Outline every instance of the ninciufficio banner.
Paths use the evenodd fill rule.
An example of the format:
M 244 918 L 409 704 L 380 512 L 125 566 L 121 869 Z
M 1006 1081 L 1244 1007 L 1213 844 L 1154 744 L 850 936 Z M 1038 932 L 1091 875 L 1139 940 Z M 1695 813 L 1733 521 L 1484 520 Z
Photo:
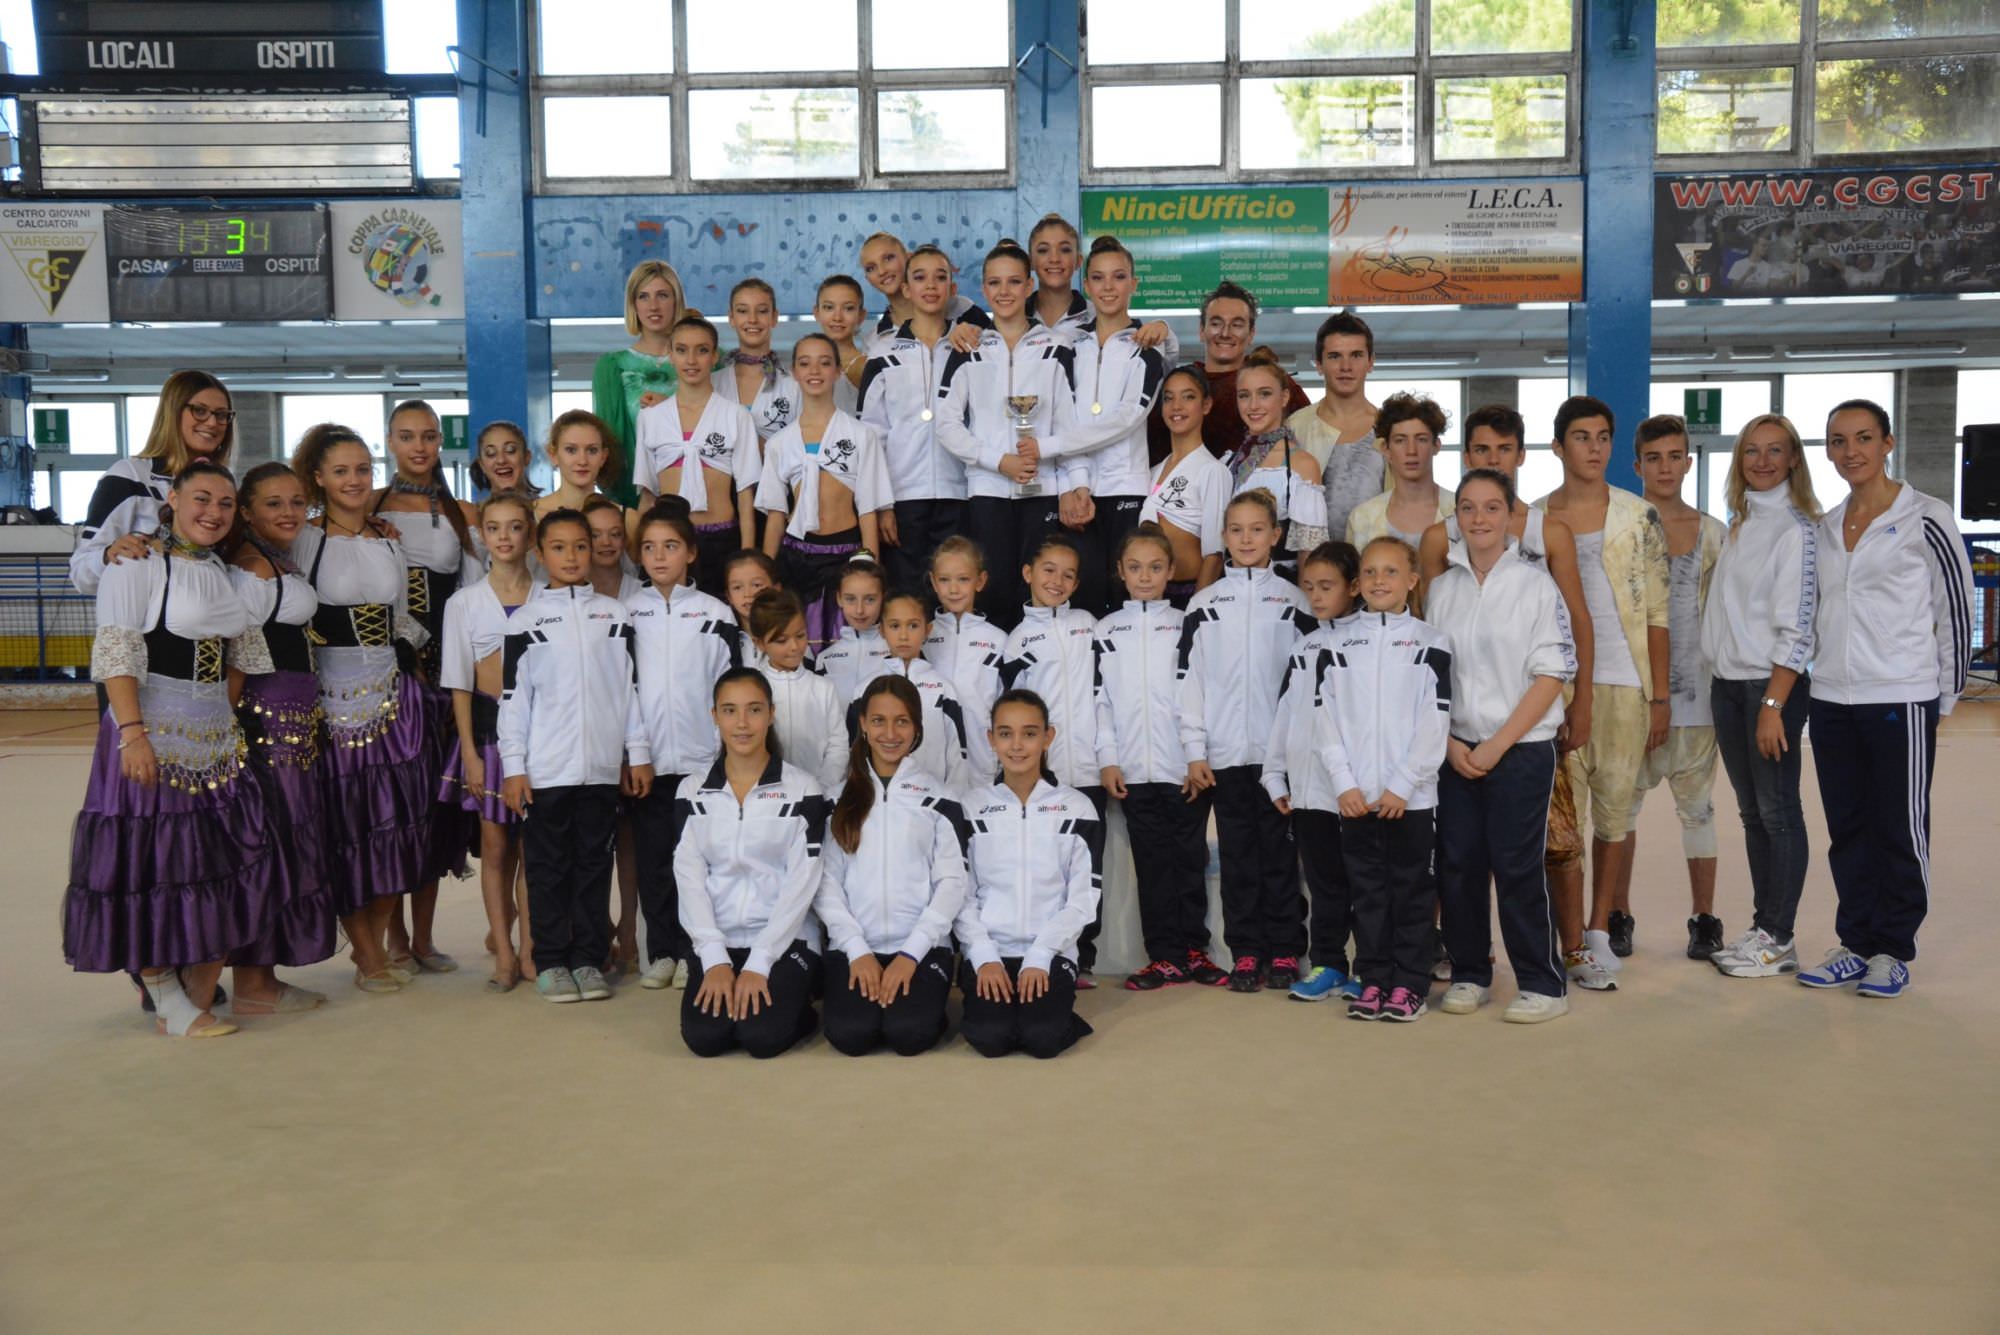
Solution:
M 1326 287 L 1327 192 L 1322 188 L 1196 188 L 1185 189 L 1084 191 L 1082 207 L 1084 236 L 1114 235 L 1132 252 L 1139 281 L 1134 305 L 1153 308 L 1198 306 L 1221 281 L 1233 281 L 1255 292 L 1265 305 L 1321 305 Z
M 1337 305 L 1501 304 L 1581 301 L 1583 294 L 1583 189 L 1575 180 L 1427 186 L 1336 186 L 1330 191 L 1328 304 Z
M 1967 166 L 1824 172 L 1663 175 L 1656 178 L 1655 295 L 1659 299 L 1992 291 L 2000 287 L 2000 168 Z

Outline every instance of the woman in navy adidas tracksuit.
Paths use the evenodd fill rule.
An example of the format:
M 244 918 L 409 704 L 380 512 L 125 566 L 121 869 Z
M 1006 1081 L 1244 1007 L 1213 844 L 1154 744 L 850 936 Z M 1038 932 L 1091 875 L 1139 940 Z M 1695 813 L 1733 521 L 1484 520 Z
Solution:
M 846 783 L 832 811 L 816 908 L 828 937 L 824 1024 L 828 1043 L 845 1055 L 863 1056 L 886 1043 L 897 1054 L 911 1057 L 932 1048 L 944 1033 L 953 962 L 951 930 L 966 897 L 965 827 L 962 808 L 936 776 L 909 761 L 923 742 L 923 708 L 917 688 L 904 678 L 884 675 L 869 685 L 859 701 L 859 732 L 852 746 Z
M 738 1046 L 758 1059 L 778 1056 L 812 1033 L 818 1021 L 810 1003 L 819 961 L 819 928 L 810 911 L 822 880 L 821 849 L 828 802 L 812 776 L 782 761 L 772 729 L 771 686 L 757 669 L 737 667 L 722 674 L 711 696 L 723 752 L 705 774 L 683 778 L 675 805 L 675 872 L 682 920 L 702 972 L 699 985 L 685 989 L 681 1017 L 682 1039 L 697 1056 L 716 1057 Z
M 1037 1058 L 1054 1058 L 1092 1030 L 1075 1012 L 1077 938 L 1096 913 L 1101 892 L 1103 827 L 1090 800 L 1073 788 L 1056 785 L 1044 762 L 1056 730 L 1041 699 L 1029 690 L 1004 692 L 994 706 L 992 739 L 1003 781 L 967 795 L 969 889 L 955 928 L 964 953 L 959 983 L 964 994 L 963 1033 L 968 1043 L 983 1056 L 998 1057 L 1022 1050 Z
M 1835 923 L 1839 943 L 1819 966 L 1798 973 L 1800 983 L 1820 989 L 1856 983 L 1858 995 L 1891 999 L 1906 990 L 1929 895 L 1929 798 L 1938 718 L 1950 712 L 1966 684 L 1971 654 L 1970 564 L 1949 505 L 1888 478 L 1884 467 L 1896 444 L 1886 411 L 1869 400 L 1850 400 L 1835 407 L 1826 427 L 1827 454 L 1851 490 L 1823 519 L 1818 536 L 1820 589 L 1808 723 L 1830 840 L 1828 858 L 1838 900 Z

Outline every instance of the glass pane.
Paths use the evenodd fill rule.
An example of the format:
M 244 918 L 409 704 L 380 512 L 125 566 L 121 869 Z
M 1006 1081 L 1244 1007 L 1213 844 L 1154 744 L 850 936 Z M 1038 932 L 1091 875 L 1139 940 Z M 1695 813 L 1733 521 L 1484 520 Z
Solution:
M 1819 0 L 1817 31 L 1820 41 L 1855 39 L 1886 39 L 1908 37 L 1941 37 L 2000 32 L 2000 4 L 1993 0 Z
M 671 174 L 671 98 L 663 96 L 645 97 L 550 97 L 544 99 L 543 151 L 544 173 L 549 177 L 663 177 Z
M 1301 7 L 1292 0 L 1239 0 L 1239 41 L 1241 58 L 1248 60 L 1325 59 L 1413 55 L 1415 42 L 1415 0 L 1321 0 L 1303 12 L 1311 14 L 1310 22 L 1301 23 Z
M 379 462 L 383 458 L 384 400 L 381 394 L 299 394 L 280 396 L 280 417 L 284 447 L 288 455 L 309 427 L 322 423 L 338 423 L 355 431 L 363 437 L 378 462 L 375 472 L 378 483 L 384 475 Z
M 1092 65 L 1222 61 L 1225 56 L 1225 8 L 1222 0 L 1177 0 L 1167 16 L 1157 0 L 1090 0 L 1084 41 L 1086 61 Z
M 1098 168 L 1219 165 L 1221 160 L 1221 87 L 1216 84 L 1099 86 L 1092 89 L 1092 165 Z
M 1957 405 L 1957 432 L 1962 435 L 1966 425 L 2000 422 L 2000 370 L 1993 369 L 1961 370 L 1958 374 Z
M 1687 46 L 1717 46 L 1799 42 L 1801 33 L 1800 0 L 1704 0 L 1659 0 L 1656 25 L 1657 42 L 1660 47 Z M 1821 32 L 1824 37 L 1825 0 L 1821 7 Z
M 1772 411 L 1773 389 L 1771 380 L 1758 378 L 1726 381 L 1690 381 L 1652 382 L 1649 388 L 1649 415 L 1669 414 L 1686 415 L 1685 391 L 1692 389 L 1721 389 L 1719 433 L 1732 439 L 1741 426 L 1752 418 Z
M 1433 0 L 1431 11 L 1431 49 L 1434 54 L 1452 54 L 1569 51 L 1573 43 L 1572 0 L 1512 0 L 1504 5 L 1488 0 Z
M 1246 169 L 1260 169 L 1357 165 L 1411 165 L 1414 160 L 1414 78 L 1409 76 L 1362 76 L 1345 78 L 1289 79 L 1245 79 L 1241 85 L 1241 162 Z
M 1913 148 L 1936 150 L 1990 148 L 2000 137 L 2000 56 L 1990 54 L 1896 61 L 1820 61 L 1816 71 L 1816 153 L 1892 152 Z
M 1660 71 L 1657 150 L 1660 154 L 1769 152 L 1792 148 L 1793 70 L 1790 66 L 1769 68 L 1712 70 L 1670 69 Z
M 1892 371 L 1861 373 L 1807 373 L 1785 375 L 1783 381 L 1785 414 L 1791 418 L 1802 439 L 1809 442 L 1824 441 L 1826 420 L 1834 407 L 1841 402 L 1856 398 L 1873 400 L 1890 413 L 1892 424 L 1900 428 L 1902 424 L 1896 420 L 1896 377 Z M 1834 495 L 1845 495 L 1844 484 Z
M 59 409 L 67 412 L 70 443 L 68 447 L 68 455 L 118 455 L 117 406 L 110 402 L 79 401 L 67 399 L 38 400 L 31 405 L 36 409 Z M 143 434 L 134 448 L 134 453 L 143 443 Z
M 1550 74 L 1491 78 L 1441 79 L 1435 83 L 1435 156 L 1441 160 L 1563 157 L 1566 140 L 1566 76 Z
M 593 393 L 588 390 L 560 390 L 551 392 L 551 416 L 558 416 L 573 409 L 592 410 L 594 402 Z
M 52 489 L 48 492 L 39 494 L 53 497 L 59 494 L 59 501 L 55 501 L 61 521 L 68 524 L 80 524 L 87 518 L 90 503 L 97 484 L 106 475 L 100 471 L 52 470 Z
M 938 10 L 932 0 L 874 0 L 872 60 L 877 70 L 1006 66 L 1011 64 L 1008 0 L 954 0 L 949 23 L 937 23 Z
M 153 419 L 159 400 L 157 395 L 135 396 L 125 398 L 127 453 L 132 456 L 141 453 L 151 432 Z
M 0 41 L 4 41 L 8 47 L 11 74 L 22 76 L 39 74 L 38 50 L 35 39 L 36 32 L 31 0 L 0 0 Z
M 545 75 L 623 74 L 667 74 L 673 71 L 672 7 L 666 4 L 652 5 L 622 4 L 617 5 L 565 3 L 561 0 L 544 0 L 536 6 L 539 18 L 539 69 Z
M 882 172 L 923 172 L 1005 170 L 1009 127 L 1004 88 L 948 90 L 903 90 L 878 92 L 878 160 Z
M 459 103 L 456 97 L 440 96 L 414 99 L 415 123 L 415 141 L 418 176 L 431 179 L 460 177 Z
M 1558 376 L 1545 377 L 1523 377 L 1517 381 L 1516 409 L 1523 415 L 1528 445 L 1547 444 L 1553 439 L 1553 424 L 1556 412 L 1569 395 L 1567 378 Z M 1523 490 L 1524 497 L 1532 495 Z
M 725 3 L 721 0 L 701 0 L 687 6 L 688 69 L 693 73 L 853 70 L 857 68 L 858 22 L 855 0 L 763 0 L 754 6 Z M 662 3 L 658 8 L 663 17 L 670 8 Z
M 851 177 L 859 175 L 858 91 L 852 88 L 697 90 L 689 93 L 690 170 L 696 179 Z
M 383 0 L 383 14 L 386 72 L 394 74 L 447 73 L 452 68 L 445 48 L 457 42 L 456 0 Z

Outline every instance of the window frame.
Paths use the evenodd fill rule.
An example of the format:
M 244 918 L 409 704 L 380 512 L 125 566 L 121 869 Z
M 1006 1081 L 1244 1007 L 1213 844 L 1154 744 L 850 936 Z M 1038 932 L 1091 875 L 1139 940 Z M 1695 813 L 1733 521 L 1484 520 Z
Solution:
M 1512 177 L 1575 176 L 1579 170 L 1579 103 L 1582 91 L 1583 6 L 1571 0 L 1571 45 L 1561 52 L 1433 55 L 1430 50 L 1431 0 L 1414 0 L 1415 44 L 1411 55 L 1344 59 L 1245 60 L 1241 57 L 1240 0 L 1224 0 L 1224 57 L 1221 61 L 1134 65 L 1093 65 L 1089 58 L 1089 0 L 1078 0 L 1081 20 L 1079 68 L 1081 176 L 1084 187 L 1195 183 L 1220 180 L 1265 182 L 1347 180 L 1492 179 L 1497 173 Z M 1290 168 L 1243 168 L 1242 163 L 1242 84 L 1245 79 L 1383 77 L 1413 79 L 1412 162 L 1399 165 L 1331 165 Z M 1221 161 L 1212 167 L 1094 168 L 1093 89 L 1099 86 L 1166 84 L 1175 83 L 1222 84 Z M 1436 88 L 1441 79 L 1557 74 L 1565 78 L 1564 153 L 1552 158 L 1436 158 L 1435 153 Z
M 786 193 L 804 190 L 1011 189 L 1017 184 L 1016 73 L 1013 65 L 876 71 L 873 61 L 873 0 L 855 0 L 858 31 L 855 70 L 693 74 L 689 72 L 686 5 L 672 4 L 673 66 L 671 74 L 541 75 L 541 10 L 559 0 L 529 0 L 526 9 L 532 94 L 530 104 L 534 192 L 539 195 Z M 690 171 L 689 94 L 705 90 L 854 89 L 858 96 L 857 175 L 696 179 Z M 886 172 L 879 167 L 879 117 L 877 96 L 880 92 L 1001 88 L 1005 98 L 1004 168 L 986 171 Z M 550 97 L 667 96 L 672 104 L 670 133 L 671 171 L 667 176 L 548 176 L 544 102 Z M 1008 4 L 1008 52 L 1016 45 L 1013 6 Z
M 1660 172 L 1752 170 L 1783 168 L 1907 166 L 1916 154 L 1926 164 L 1983 163 L 1993 159 L 1992 148 L 1948 149 L 1911 149 L 1856 153 L 1818 153 L 1817 148 L 1817 73 L 1820 63 L 1842 60 L 1919 60 L 1941 56 L 2000 55 L 2000 33 L 1938 37 L 1821 40 L 1818 29 L 1819 0 L 1800 0 L 1800 39 L 1795 43 L 1657 47 L 1654 99 L 1658 104 L 1658 71 L 1788 67 L 1793 71 L 1792 147 L 1780 151 L 1744 153 L 1661 153 L 1655 131 L 1655 165 Z

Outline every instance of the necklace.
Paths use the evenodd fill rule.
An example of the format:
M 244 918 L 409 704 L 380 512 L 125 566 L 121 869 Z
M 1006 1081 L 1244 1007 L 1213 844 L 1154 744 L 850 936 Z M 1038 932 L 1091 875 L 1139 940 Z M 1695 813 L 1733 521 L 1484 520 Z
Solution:
M 337 527 L 345 530 L 355 536 L 364 536 L 364 528 L 360 526 L 352 526 L 335 518 L 331 511 L 326 511 L 323 516 L 329 526 Z
M 181 537 L 176 533 L 169 531 L 164 535 L 163 544 L 166 554 L 189 560 L 205 560 L 212 556 L 211 549 Z

